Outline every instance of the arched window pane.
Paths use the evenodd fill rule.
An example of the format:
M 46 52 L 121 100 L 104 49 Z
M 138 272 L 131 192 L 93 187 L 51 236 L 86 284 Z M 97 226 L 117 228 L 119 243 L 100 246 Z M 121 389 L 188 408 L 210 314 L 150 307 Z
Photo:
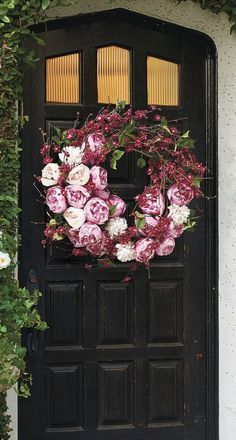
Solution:
M 149 105 L 155 104 L 159 105 L 172 106 L 179 106 L 179 66 L 178 64 L 154 57 L 148 55 L 147 60 L 147 80 L 148 102 Z
M 125 101 L 128 105 L 130 102 L 130 54 L 129 50 L 114 46 L 110 46 L 97 49 L 97 81 L 98 103 L 115 103 L 118 101 Z
M 80 103 L 80 53 L 75 53 L 77 54 L 72 54 L 58 57 L 48 58 L 46 61 L 46 102 L 65 103 Z

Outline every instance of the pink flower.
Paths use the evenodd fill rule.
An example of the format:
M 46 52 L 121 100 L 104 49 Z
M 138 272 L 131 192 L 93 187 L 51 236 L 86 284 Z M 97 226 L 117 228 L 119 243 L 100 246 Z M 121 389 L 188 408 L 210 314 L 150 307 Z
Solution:
M 87 222 L 80 228 L 79 235 L 79 239 L 82 246 L 85 246 L 101 241 L 102 237 L 102 232 L 100 228 L 100 227 L 95 224 L 94 224 Z
M 75 247 L 82 247 L 80 242 L 79 235 L 79 231 L 76 229 L 70 228 L 68 231 L 68 237 L 74 246 Z
M 107 203 L 109 207 L 115 206 L 115 210 L 114 213 L 109 216 L 113 217 L 117 217 L 120 216 L 125 212 L 126 208 L 126 204 L 119 196 L 115 195 L 111 195 L 108 200 Z
M 107 187 L 107 171 L 103 167 L 95 165 L 95 166 L 92 167 L 90 171 L 90 175 L 92 183 L 95 185 L 96 189 L 101 190 L 102 190 Z
M 91 199 L 90 199 L 85 206 L 84 210 L 87 221 L 92 223 L 99 224 L 97 225 L 103 224 L 108 220 L 109 214 L 109 210 L 108 206 L 103 200 L 96 197 L 95 197 Z
M 82 160 L 83 153 L 85 146 L 86 145 L 79 147 L 69 146 L 65 146 L 59 154 L 59 159 L 63 162 L 72 165 L 77 165 L 81 164 Z
M 180 185 L 174 184 L 168 189 L 167 194 L 169 201 L 170 199 L 171 204 L 180 205 L 178 206 L 187 205 L 194 197 L 194 192 L 192 188 L 184 183 Z
M 86 246 L 86 249 L 94 256 L 102 256 L 106 254 L 110 255 L 110 256 L 114 255 L 115 251 L 115 249 L 112 240 L 105 231 L 103 231 L 101 240 L 97 241 Z
M 146 223 L 142 229 L 139 229 L 139 232 L 144 236 L 148 235 L 152 230 L 152 229 L 156 227 L 158 223 L 158 219 L 156 219 L 149 215 L 145 215 L 144 219 L 146 222 Z
M 144 264 L 148 264 L 149 260 L 154 256 L 155 250 L 155 241 L 151 239 L 147 238 L 142 238 L 136 242 L 135 249 L 135 257 L 136 261 L 137 261 Z
M 103 200 L 108 200 L 110 196 L 110 191 L 107 189 L 102 190 L 98 189 L 95 189 L 94 192 L 95 196 Z
M 44 186 L 49 186 L 56 185 L 58 180 L 60 176 L 60 169 L 58 164 L 56 163 L 49 163 L 43 168 L 42 172 L 42 176 L 41 181 Z
M 136 199 L 138 202 L 139 207 L 141 208 L 144 213 L 161 216 L 163 214 L 165 207 L 165 200 L 164 196 L 160 191 L 160 189 L 156 186 L 151 186 L 153 187 L 146 188 L 143 193 L 137 196 Z
M 166 238 L 162 243 L 157 246 L 156 250 L 156 254 L 159 256 L 165 256 L 171 254 L 173 251 L 175 246 L 175 242 L 173 238 L 169 237 L 171 238 Z
M 46 203 L 51 211 L 55 213 L 61 213 L 65 211 L 67 207 L 66 199 L 65 198 L 60 187 L 59 186 L 56 186 L 52 187 L 47 190 L 46 199 Z
M 100 152 L 106 141 L 102 133 L 95 133 L 88 136 L 88 141 L 89 147 L 92 152 Z
M 82 186 L 72 185 L 68 185 L 65 189 L 66 196 L 68 201 L 69 205 L 78 208 L 83 208 L 85 204 L 86 204 L 90 197 L 90 194 L 87 189 Z
M 74 229 L 78 229 L 83 225 L 85 221 L 85 217 L 84 210 L 82 209 L 77 208 L 73 207 L 68 207 L 70 208 L 67 208 L 63 215 L 66 220 L 70 226 Z
M 183 224 L 181 225 L 177 225 L 173 223 L 175 222 L 171 221 L 169 228 L 169 234 L 171 238 L 176 238 L 181 236 L 184 231 L 184 226 Z
M 88 167 L 83 164 L 80 164 L 73 168 L 72 169 L 69 173 L 67 179 L 68 184 L 84 185 L 89 181 L 90 175 L 90 171 Z

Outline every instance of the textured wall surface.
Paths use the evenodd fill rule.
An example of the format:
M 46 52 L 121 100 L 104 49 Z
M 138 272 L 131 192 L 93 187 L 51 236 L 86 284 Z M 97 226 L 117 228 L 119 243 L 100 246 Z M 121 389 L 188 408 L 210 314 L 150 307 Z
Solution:
M 218 53 L 218 81 L 219 123 L 219 216 L 220 266 L 219 291 L 220 292 L 219 309 L 220 343 L 220 440 L 235 440 L 236 426 L 236 34 L 231 36 L 229 32 L 230 27 L 226 14 L 216 16 L 209 12 L 201 10 L 199 6 L 189 1 L 176 6 L 174 0 L 118 0 L 110 2 L 109 0 L 79 0 L 71 7 L 57 9 L 53 7 L 50 12 L 51 18 L 108 9 L 116 7 L 121 7 L 152 16 L 193 29 L 200 31 L 210 36 L 215 42 Z M 11 406 L 13 414 L 15 407 L 11 397 Z M 17 436 L 14 432 L 12 439 L 16 440 Z

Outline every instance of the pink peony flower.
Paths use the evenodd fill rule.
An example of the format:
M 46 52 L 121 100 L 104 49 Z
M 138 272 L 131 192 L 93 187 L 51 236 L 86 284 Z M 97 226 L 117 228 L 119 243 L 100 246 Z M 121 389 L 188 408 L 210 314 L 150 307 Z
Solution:
M 84 208 L 85 215 L 88 222 L 94 223 L 100 225 L 100 224 L 104 224 L 108 219 L 109 215 L 109 208 L 105 201 L 96 197 L 90 199 L 87 203 Z
M 178 206 L 187 205 L 194 197 L 194 193 L 193 189 L 189 186 L 183 183 L 180 185 L 174 184 L 170 186 L 170 187 L 167 192 L 168 199 L 170 200 L 171 204 L 180 205 Z
M 106 141 L 102 133 L 96 133 L 89 135 L 88 138 L 89 149 L 93 152 L 100 152 Z
M 90 171 L 90 175 L 92 183 L 94 184 L 97 190 L 102 190 L 106 188 L 107 186 L 107 173 L 106 169 L 100 166 L 95 165 L 95 166 L 92 167 Z
M 42 176 L 41 181 L 44 186 L 49 186 L 56 185 L 58 180 L 60 176 L 60 169 L 58 164 L 56 163 L 49 163 L 43 168 L 42 172 Z
M 80 164 L 73 168 L 72 169 L 69 173 L 67 178 L 67 182 L 70 184 L 80 185 L 84 185 L 89 181 L 90 175 L 90 171 L 88 167 L 83 164 Z
M 106 232 L 107 231 L 103 231 L 101 240 L 97 241 L 86 246 L 86 249 L 94 256 L 102 256 L 106 254 L 114 254 L 114 248 L 113 243 L 111 239 Z
M 72 207 L 68 207 L 70 208 L 67 208 L 63 215 L 66 220 L 70 226 L 74 229 L 78 229 L 82 226 L 85 221 L 85 215 L 83 210 L 78 208 Z
M 95 189 L 94 192 L 95 196 L 103 200 L 108 200 L 110 196 L 110 191 L 107 189 L 99 190 L 101 189 Z
M 148 264 L 149 260 L 154 256 L 155 251 L 154 246 L 155 248 L 155 241 L 151 239 L 147 238 L 142 238 L 136 242 L 135 249 L 135 257 L 136 261 L 137 261 L 144 264 Z
M 172 238 L 176 238 L 181 236 L 184 231 L 184 226 L 183 224 L 181 225 L 177 225 L 173 223 L 175 222 L 171 221 L 169 228 L 169 236 Z
M 79 231 L 79 240 L 82 246 L 85 246 L 101 241 L 102 237 L 102 232 L 99 226 L 96 226 L 98 225 L 87 222 L 83 224 Z
M 161 216 L 163 214 L 165 207 L 165 200 L 164 196 L 160 191 L 160 190 L 157 186 L 153 186 L 145 189 L 143 193 L 137 196 L 136 199 L 138 202 L 139 207 L 141 208 L 144 213 Z
M 67 163 L 71 165 L 73 164 L 76 165 L 81 164 L 82 160 L 83 153 L 85 146 L 85 145 L 80 146 L 82 147 L 66 146 L 65 146 L 59 154 L 59 158 L 62 162 Z
M 61 213 L 65 211 L 67 207 L 66 199 L 65 198 L 60 187 L 58 186 L 53 186 L 47 190 L 46 199 L 46 203 L 51 211 L 55 213 Z
M 85 204 L 86 204 L 90 197 L 90 194 L 87 189 L 82 186 L 72 185 L 68 185 L 65 189 L 66 196 L 68 201 L 69 205 L 78 208 L 83 208 Z
M 166 238 L 162 243 L 157 246 L 156 250 L 156 254 L 159 256 L 165 256 L 171 254 L 173 251 L 175 246 L 175 242 L 173 238 L 169 237 L 170 238 Z
M 144 220 L 145 218 L 146 223 L 142 229 L 139 229 L 139 232 L 144 236 L 148 235 L 148 234 L 153 230 L 151 229 L 156 227 L 158 223 L 158 219 L 154 218 L 153 217 L 149 215 L 145 215 Z
M 123 199 L 116 195 L 111 195 L 108 200 L 107 203 L 109 207 L 115 206 L 115 212 L 109 216 L 113 217 L 117 217 L 120 216 L 125 212 L 126 208 L 126 204 Z

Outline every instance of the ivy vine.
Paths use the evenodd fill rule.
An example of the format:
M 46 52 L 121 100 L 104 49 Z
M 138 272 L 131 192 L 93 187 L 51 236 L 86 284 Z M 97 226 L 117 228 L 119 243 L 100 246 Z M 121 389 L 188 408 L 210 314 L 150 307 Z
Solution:
M 203 9 L 207 9 L 212 11 L 212 12 L 217 14 L 221 12 L 225 12 L 229 17 L 230 22 L 232 22 L 232 25 L 230 31 L 231 33 L 235 31 L 236 31 L 236 0 L 192 0 L 193 2 L 198 3 L 200 4 Z M 187 0 L 178 0 L 178 4 L 179 3 Z
M 18 204 L 18 186 L 20 167 L 20 140 L 19 133 L 27 117 L 21 114 L 22 94 L 22 82 L 24 69 L 26 65 L 32 66 L 37 62 L 34 51 L 27 49 L 27 41 L 34 39 L 40 44 L 44 44 L 29 27 L 29 23 L 34 23 L 45 20 L 45 13 L 50 4 L 50 0 L 1 0 L 0 9 L 0 177 L 0 254 L 3 259 L 0 265 L 0 440 L 6 440 L 10 438 L 9 418 L 7 414 L 6 397 L 6 391 L 18 381 L 19 394 L 27 397 L 29 393 L 29 383 L 30 379 L 25 372 L 25 358 L 26 350 L 21 344 L 21 332 L 23 328 L 34 327 L 41 330 L 46 328 L 46 324 L 42 322 L 36 307 L 41 293 L 36 291 L 32 294 L 24 288 L 20 288 L 16 279 L 17 262 L 15 262 L 20 240 L 17 233 L 19 209 Z M 67 1 L 59 0 L 56 5 L 68 3 Z

